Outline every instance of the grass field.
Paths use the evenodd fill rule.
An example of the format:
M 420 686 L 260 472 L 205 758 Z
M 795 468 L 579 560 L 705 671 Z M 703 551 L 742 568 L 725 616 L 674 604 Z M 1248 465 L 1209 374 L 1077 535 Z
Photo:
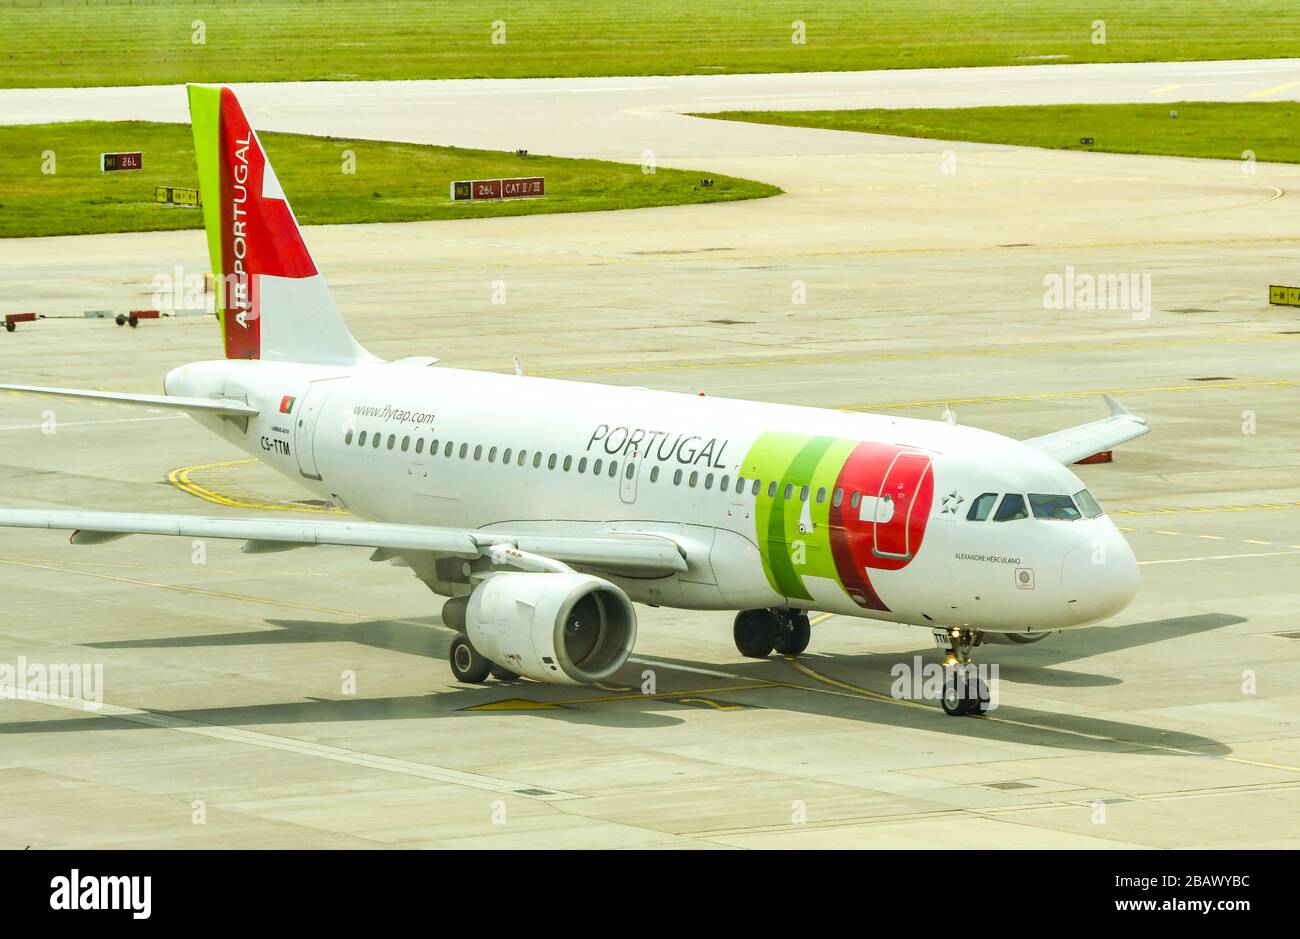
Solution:
M 778 187 L 716 174 L 659 168 L 655 174 L 643 174 L 639 165 L 538 156 L 518 157 L 510 153 L 273 133 L 260 135 L 299 221 L 305 224 L 388 222 L 603 210 L 735 200 L 780 194 Z M 0 237 L 12 237 L 199 228 L 203 224 L 199 210 L 159 205 L 153 200 L 156 185 L 198 186 L 189 125 L 136 122 L 79 122 L 0 127 Z M 546 176 L 547 196 L 537 199 L 467 205 L 449 202 L 449 183 L 455 179 Z M 140 171 L 100 174 L 100 153 L 143 150 L 145 167 Z M 344 150 L 355 153 L 355 173 L 344 173 Z M 712 188 L 699 187 L 702 174 L 714 180 Z M 53 153 L 53 173 L 42 172 L 50 168 L 47 153 Z
M 1204 102 L 1178 102 L 1165 104 L 1074 105 L 986 107 L 950 109 L 883 109 L 791 112 L 727 112 L 697 116 L 728 120 L 959 141 L 1021 145 L 1047 148 L 1242 160 L 1244 151 L 1252 151 L 1258 161 L 1300 163 L 1300 104 L 1287 102 L 1210 103 Z M 1094 145 L 1080 144 L 1083 137 L 1094 138 Z
M 1300 35 L 1293 0 L 819 0 L 813 4 L 778 0 L 467 0 L 424 2 L 413 0 L 241 0 L 0 0 L 0 87 L 25 87 L 243 81 L 693 74 L 1093 62 L 1288 57 L 1300 55 Z M 1096 20 L 1105 21 L 1105 44 L 1093 43 Z M 504 43 L 493 43 L 494 22 L 504 22 Z M 796 19 L 804 22 L 804 43 L 793 42 Z

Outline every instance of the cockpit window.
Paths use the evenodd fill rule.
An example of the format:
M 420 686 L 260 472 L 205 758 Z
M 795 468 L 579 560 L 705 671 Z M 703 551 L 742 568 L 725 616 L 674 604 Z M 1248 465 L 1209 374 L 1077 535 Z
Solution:
M 967 519 L 973 521 L 985 521 L 991 512 L 993 507 L 997 500 L 997 493 L 983 493 L 974 500 L 968 512 Z
M 1103 514 L 1103 510 L 1088 490 L 1084 489 L 1073 495 L 1073 499 L 1081 511 L 1084 517 L 1091 519 L 1099 516 Z
M 1002 522 L 1027 518 L 1028 514 L 1023 495 L 1012 493 L 1004 496 L 994 517 L 995 522 Z
M 1081 514 L 1071 498 L 1065 495 L 1030 493 L 1028 498 L 1035 518 L 1040 519 L 1063 520 L 1076 520 L 1081 518 Z

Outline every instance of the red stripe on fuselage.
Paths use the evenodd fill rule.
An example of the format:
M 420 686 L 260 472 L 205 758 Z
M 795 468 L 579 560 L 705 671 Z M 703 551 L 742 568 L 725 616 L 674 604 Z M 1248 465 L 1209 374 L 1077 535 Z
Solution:
M 897 570 L 907 565 L 920 549 L 933 500 L 933 475 L 929 458 L 895 445 L 864 442 L 855 447 L 839 473 L 835 484 L 844 494 L 840 505 L 831 507 L 829 520 L 832 555 L 840 581 L 855 603 L 865 609 L 889 611 L 870 580 L 868 569 Z M 893 518 L 879 526 L 885 550 L 897 550 L 898 545 L 906 544 L 909 557 L 881 557 L 875 553 L 877 526 L 872 517 L 867 520 L 861 518 L 861 508 L 851 505 L 854 492 L 867 499 L 889 494 L 899 508 Z M 899 453 L 909 453 L 908 459 L 897 461 Z

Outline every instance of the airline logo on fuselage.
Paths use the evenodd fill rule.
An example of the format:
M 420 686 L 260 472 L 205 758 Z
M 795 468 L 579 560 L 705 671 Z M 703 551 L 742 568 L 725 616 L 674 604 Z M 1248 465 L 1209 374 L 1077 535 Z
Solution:
M 712 469 L 724 469 L 723 455 L 730 441 L 714 437 L 709 438 L 657 430 L 600 424 L 593 431 L 586 448 L 588 453 L 598 445 L 609 456 L 636 454 L 663 462 L 675 462 L 685 465 L 697 465 L 701 463 Z
M 238 146 L 235 152 L 236 162 L 232 165 L 231 220 L 231 284 L 233 299 L 232 309 L 236 312 L 235 319 L 241 327 L 247 329 L 250 309 L 249 279 L 244 259 L 247 254 L 247 211 L 244 207 L 248 200 L 247 185 L 249 170 L 248 153 L 252 136 L 235 140 Z

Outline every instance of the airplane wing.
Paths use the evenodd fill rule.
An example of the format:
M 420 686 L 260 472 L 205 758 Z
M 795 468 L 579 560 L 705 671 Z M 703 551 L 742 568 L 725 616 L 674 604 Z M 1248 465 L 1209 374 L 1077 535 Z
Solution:
M 647 534 L 614 532 L 598 535 L 513 534 L 502 532 L 359 521 L 258 519 L 68 510 L 0 509 L 0 527 L 70 530 L 72 544 L 99 544 L 136 534 L 244 540 L 244 552 L 263 553 L 324 544 L 371 547 L 388 553 L 425 552 L 469 559 L 490 556 L 493 545 L 505 545 L 580 567 L 636 576 L 662 576 L 688 570 L 682 547 L 670 538 Z
M 0 390 L 15 391 L 61 397 L 80 398 L 129 405 L 176 409 L 192 412 L 213 414 L 220 416 L 245 417 L 256 416 L 260 411 L 242 402 L 226 399 L 191 398 L 178 396 L 137 394 L 11 384 L 0 384 Z
M 1103 395 L 1110 412 L 1108 417 L 1023 441 L 1064 464 L 1068 465 L 1148 433 L 1150 429 L 1145 418 L 1135 415 L 1109 395 Z

